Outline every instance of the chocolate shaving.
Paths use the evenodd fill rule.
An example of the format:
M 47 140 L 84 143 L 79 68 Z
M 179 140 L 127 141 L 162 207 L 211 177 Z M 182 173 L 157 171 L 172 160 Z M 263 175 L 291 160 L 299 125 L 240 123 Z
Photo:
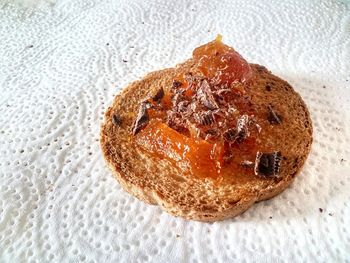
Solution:
M 246 160 L 245 160 L 241 162 L 241 166 L 243 166 L 245 168 L 254 168 L 254 162 Z
M 224 132 L 223 136 L 226 141 L 231 142 L 235 142 L 241 143 L 245 138 L 249 136 L 249 133 L 247 125 L 248 123 L 248 117 L 245 113 L 245 115 L 242 115 L 237 121 L 237 125 L 235 129 L 229 129 Z
M 196 114 L 196 118 L 199 124 L 200 124 L 205 126 L 213 124 L 215 122 L 215 118 L 212 112 L 211 111 L 207 111 L 207 112 Z
M 197 96 L 203 105 L 209 109 L 213 110 L 218 108 L 218 105 L 214 97 L 210 88 L 210 86 L 207 80 L 203 80 L 200 85 L 197 91 Z
M 224 139 L 229 142 L 234 142 L 236 138 L 236 133 L 237 135 L 236 129 L 230 129 L 226 130 L 223 134 Z
M 187 111 L 189 107 L 188 108 L 189 102 L 187 101 L 180 101 L 177 106 L 177 110 L 180 112 L 184 112 Z
M 175 108 L 180 102 L 185 100 L 183 93 L 185 92 L 183 91 L 185 90 L 179 89 L 177 90 L 176 90 L 175 94 L 172 98 L 172 103 Z
M 167 125 L 171 128 L 177 131 L 182 132 L 188 132 L 188 129 L 186 121 L 184 119 L 180 113 L 172 111 L 168 111 L 167 114 Z
M 194 102 L 192 103 L 188 106 L 188 112 L 191 113 L 196 112 L 198 107 L 198 104 Z
M 132 131 L 132 134 L 135 135 L 145 127 L 146 127 L 149 121 L 149 115 L 147 110 L 148 110 L 150 102 L 145 101 L 140 104 L 138 114 L 134 123 Z
M 157 92 L 152 98 L 153 101 L 157 103 L 161 103 L 160 102 L 164 96 L 164 91 L 162 87 L 157 91 Z
M 122 119 L 121 121 L 120 117 L 115 114 L 112 116 L 112 122 L 114 125 L 119 127 L 122 123 Z
M 240 143 L 241 142 L 247 137 L 249 136 L 249 133 L 247 125 L 248 123 L 248 115 L 244 114 L 246 115 L 242 115 L 237 121 L 237 125 L 236 130 L 237 134 L 236 137 L 236 141 Z
M 268 105 L 268 114 L 267 118 L 271 125 L 272 124 L 281 124 L 282 120 L 282 117 L 274 111 L 271 105 Z
M 270 153 L 264 153 L 258 152 L 256 156 L 255 165 L 255 166 L 254 170 L 256 175 L 259 175 L 265 177 L 274 177 L 278 176 L 280 169 L 281 160 L 282 160 L 281 152 L 275 152 L 277 151 Z
M 173 80 L 172 87 L 172 88 L 176 89 L 182 86 L 182 83 L 176 80 Z

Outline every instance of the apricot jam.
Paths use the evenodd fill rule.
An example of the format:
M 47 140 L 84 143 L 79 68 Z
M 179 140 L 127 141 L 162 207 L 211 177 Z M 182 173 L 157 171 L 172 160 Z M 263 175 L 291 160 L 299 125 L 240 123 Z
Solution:
M 218 144 L 211 144 L 204 140 L 199 140 L 187 137 L 172 129 L 170 127 L 158 120 L 154 119 L 148 125 L 136 138 L 136 143 L 142 147 L 146 151 L 173 161 L 174 163 L 184 168 L 186 168 L 193 173 L 201 177 L 212 177 L 212 176 L 220 173 L 223 162 L 223 146 Z
M 244 169 L 239 164 L 244 160 L 254 160 L 257 149 L 256 139 L 259 132 L 259 126 L 256 122 L 255 115 L 255 110 L 251 103 L 249 92 L 249 81 L 252 77 L 252 71 L 248 62 L 243 59 L 234 49 L 221 42 L 221 36 L 218 36 L 215 40 L 197 48 L 193 52 L 193 60 L 194 64 L 190 72 L 181 73 L 174 78 L 172 86 L 167 92 L 159 91 L 158 95 L 164 93 L 161 100 L 150 101 L 147 112 L 148 124 L 135 137 L 136 144 L 151 155 L 170 160 L 174 166 L 179 166 L 185 172 L 203 178 L 219 178 L 224 171 L 231 168 L 244 173 Z
M 214 81 L 218 84 L 230 84 L 234 82 L 244 82 L 249 80 L 252 75 L 252 71 L 250 67 L 248 62 L 239 54 L 232 48 L 222 43 L 221 39 L 222 39 L 221 35 L 217 35 L 219 36 L 213 41 L 201 46 L 197 48 L 193 51 L 193 58 L 195 61 L 197 69 L 200 72 L 206 77 Z

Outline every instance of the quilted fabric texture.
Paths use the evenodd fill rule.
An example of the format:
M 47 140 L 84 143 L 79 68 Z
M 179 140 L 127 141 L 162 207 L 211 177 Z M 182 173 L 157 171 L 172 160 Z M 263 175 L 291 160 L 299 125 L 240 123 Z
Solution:
M 350 5 L 348 1 L 192 1 L 188 0 L 168 1 L 117 0 L 113 1 L 61 1 L 20 2 L 2 1 L 0 7 L 0 262 L 310 262 L 350 262 L 350 70 Z M 245 213 L 233 219 L 211 224 L 187 221 L 167 215 L 157 207 L 144 204 L 123 191 L 106 166 L 99 149 L 99 131 L 104 112 L 117 93 L 130 82 L 153 70 L 173 66 L 191 56 L 192 49 L 215 38 L 217 33 L 221 33 L 226 43 L 232 46 L 249 61 L 264 65 L 277 75 L 285 79 L 301 94 L 309 108 L 314 126 L 314 142 L 311 153 L 301 174 L 289 188 L 277 197 L 257 204 Z

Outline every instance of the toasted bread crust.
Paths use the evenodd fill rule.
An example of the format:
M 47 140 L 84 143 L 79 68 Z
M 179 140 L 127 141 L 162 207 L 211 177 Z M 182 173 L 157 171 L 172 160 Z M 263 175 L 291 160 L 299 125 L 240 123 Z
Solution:
M 210 222 L 230 218 L 242 213 L 256 202 L 268 199 L 278 194 L 288 187 L 295 177 L 300 171 L 310 151 L 312 140 L 312 127 L 310 115 L 305 104 L 301 98 L 287 82 L 273 75 L 265 68 L 255 64 L 251 64 L 255 77 L 252 86 L 254 90 L 253 102 L 263 107 L 271 103 L 277 105 L 278 110 L 283 113 L 284 119 L 282 124 L 271 128 L 278 129 L 278 138 L 269 138 L 268 131 L 261 131 L 273 146 L 281 150 L 284 157 L 279 178 L 260 178 L 240 184 L 225 181 L 218 183 L 209 179 L 200 179 L 193 176 L 187 176 L 178 168 L 173 166 L 169 161 L 148 155 L 134 145 L 131 131 L 140 101 L 151 96 L 161 87 L 165 89 L 170 88 L 173 77 L 182 72 L 187 72 L 193 67 L 192 59 L 174 68 L 166 69 L 150 73 L 141 80 L 133 82 L 118 95 L 116 96 L 112 105 L 105 113 L 105 119 L 101 129 L 101 147 L 104 158 L 123 188 L 134 196 L 148 203 L 160 205 L 166 211 L 172 215 L 194 220 Z M 121 126 L 117 126 L 112 123 L 112 117 L 116 113 L 122 120 Z

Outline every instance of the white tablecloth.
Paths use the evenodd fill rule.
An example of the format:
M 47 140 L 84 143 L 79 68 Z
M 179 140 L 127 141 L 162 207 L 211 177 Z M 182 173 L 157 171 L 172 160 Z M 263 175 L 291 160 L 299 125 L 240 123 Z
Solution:
M 31 4 L 27 2 L 0 1 L 0 262 L 349 262 L 350 258 L 350 58 L 350 10 L 348 1 L 191 1 L 187 0 L 169 1 L 118 0 L 112 1 L 41 1 Z M 271 200 L 257 204 L 242 215 L 233 219 L 211 224 L 192 222 L 170 216 L 157 207 L 144 204 L 123 191 L 103 161 L 99 146 L 99 129 L 104 111 L 112 101 L 115 94 L 128 83 L 150 71 L 172 66 L 190 57 L 193 48 L 215 38 L 217 33 L 222 33 L 224 42 L 232 46 L 251 62 L 261 63 L 291 83 L 305 100 L 311 112 L 314 128 L 314 142 L 310 156 L 302 172 L 289 189 Z

